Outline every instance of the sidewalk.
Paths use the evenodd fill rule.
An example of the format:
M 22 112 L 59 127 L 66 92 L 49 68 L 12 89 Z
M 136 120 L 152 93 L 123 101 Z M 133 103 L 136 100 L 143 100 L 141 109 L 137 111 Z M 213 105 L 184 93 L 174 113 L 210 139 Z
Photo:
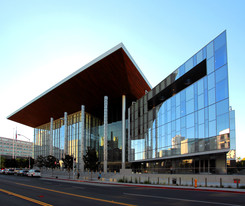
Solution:
M 73 180 L 73 177 L 71 173 L 70 177 L 66 174 L 65 176 L 64 174 L 56 175 L 51 176 L 50 174 L 42 174 L 42 179 L 51 181 L 68 182 L 76 183 L 81 184 L 85 183 L 92 184 L 100 184 L 115 185 L 129 187 L 142 187 L 151 188 L 166 189 L 183 190 L 202 191 L 217 192 L 234 193 L 245 194 L 245 189 L 224 188 L 205 187 L 201 187 L 185 186 L 169 185 L 149 184 L 145 184 L 139 183 L 141 184 L 129 183 L 123 183 L 117 182 L 112 178 L 103 178 L 99 180 L 94 176 L 98 175 L 93 173 L 92 178 L 87 178 L 87 174 L 83 175 L 78 179 L 77 179 L 75 175 Z

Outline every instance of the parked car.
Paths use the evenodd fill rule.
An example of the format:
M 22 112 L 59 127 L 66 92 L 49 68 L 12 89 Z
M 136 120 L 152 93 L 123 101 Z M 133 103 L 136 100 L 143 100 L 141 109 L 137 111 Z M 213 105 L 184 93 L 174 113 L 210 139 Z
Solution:
M 1 169 L 0 172 L 0 174 L 5 174 L 5 169 Z
M 9 169 L 5 169 L 4 172 L 4 174 L 8 175 L 7 174 Z
M 41 177 L 41 173 L 40 170 L 35 169 L 31 169 L 31 171 L 30 169 L 28 173 L 27 171 L 27 175 L 31 177 Z
M 14 173 L 16 176 L 18 172 L 18 171 L 22 170 L 19 168 L 15 168 Z
M 27 173 L 30 171 L 28 170 L 20 170 L 17 172 L 17 176 L 27 176 Z
M 8 169 L 6 174 L 6 171 L 5 174 L 10 175 L 14 175 L 14 169 Z
M 28 170 L 23 170 L 23 176 L 27 176 L 27 173 L 30 171 Z

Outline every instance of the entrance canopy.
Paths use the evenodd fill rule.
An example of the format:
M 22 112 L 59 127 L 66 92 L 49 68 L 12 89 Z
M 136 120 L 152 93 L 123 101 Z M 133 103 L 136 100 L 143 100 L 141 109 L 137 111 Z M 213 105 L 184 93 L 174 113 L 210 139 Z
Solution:
M 150 91 L 151 87 L 147 80 L 142 73 L 122 43 L 121 43 L 78 70 L 48 90 L 7 117 L 7 119 L 32 127 L 36 127 L 49 122 L 51 117 L 57 119 L 64 116 L 64 112 L 71 114 L 80 110 L 82 105 L 85 105 L 86 112 L 98 116 L 103 112 L 104 96 L 109 96 L 109 104 L 117 104 L 121 98 L 122 95 L 126 95 L 127 99 L 127 104 L 140 98 L 145 95 L 145 91 Z

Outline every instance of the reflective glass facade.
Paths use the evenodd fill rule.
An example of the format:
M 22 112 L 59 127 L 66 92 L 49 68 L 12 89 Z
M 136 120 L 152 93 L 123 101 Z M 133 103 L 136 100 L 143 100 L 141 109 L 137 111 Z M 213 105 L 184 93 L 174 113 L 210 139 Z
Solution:
M 103 162 L 104 158 L 104 126 L 102 120 L 93 116 L 88 113 L 85 113 L 85 127 L 84 134 L 85 132 L 84 147 L 84 155 L 86 152 L 86 148 L 88 147 L 96 149 L 98 157 L 100 162 Z M 79 166 L 81 155 L 81 112 L 77 112 L 68 116 L 67 127 L 68 139 L 67 144 L 68 154 L 74 156 Z M 112 123 L 108 124 L 108 135 L 107 139 L 108 143 L 108 162 L 120 162 L 122 159 L 122 121 L 117 121 Z M 38 155 L 46 156 L 50 154 L 50 122 L 35 129 L 34 150 L 34 158 L 37 158 Z M 53 121 L 53 155 L 60 159 L 64 156 L 65 142 L 65 131 L 64 118 Z
M 129 161 L 142 161 L 164 159 L 172 157 L 178 157 L 192 155 L 198 155 L 198 153 L 214 153 L 220 150 L 227 152 L 230 148 L 230 122 L 229 105 L 227 55 L 226 32 L 223 32 L 216 38 L 194 55 L 147 94 L 131 106 L 130 111 L 130 135 L 131 147 L 129 150 Z

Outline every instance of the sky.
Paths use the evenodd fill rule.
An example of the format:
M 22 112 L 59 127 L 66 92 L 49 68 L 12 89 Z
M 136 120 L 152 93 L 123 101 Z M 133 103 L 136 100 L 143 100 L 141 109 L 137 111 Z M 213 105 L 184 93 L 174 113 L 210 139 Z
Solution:
M 245 112 L 245 97 L 244 93 L 245 83 L 244 79 L 245 73 L 244 55 L 245 41 L 245 0 L 198 0 L 173 0 L 169 1 L 163 0 L 152 0 L 148 1 L 140 0 L 92 0 L 88 1 L 78 0 L 65 1 L 61 0 L 44 1 L 18 0 L 0 0 L 0 137 L 13 138 L 17 127 L 17 133 L 24 135 L 17 138 L 23 140 L 33 139 L 33 129 L 6 119 L 6 117 L 66 77 L 108 50 L 122 42 L 125 46 L 145 76 L 153 87 L 161 81 L 222 32 L 227 30 L 227 38 L 230 106 L 236 111 L 236 135 L 237 157 L 245 157 L 245 139 L 243 131 Z

